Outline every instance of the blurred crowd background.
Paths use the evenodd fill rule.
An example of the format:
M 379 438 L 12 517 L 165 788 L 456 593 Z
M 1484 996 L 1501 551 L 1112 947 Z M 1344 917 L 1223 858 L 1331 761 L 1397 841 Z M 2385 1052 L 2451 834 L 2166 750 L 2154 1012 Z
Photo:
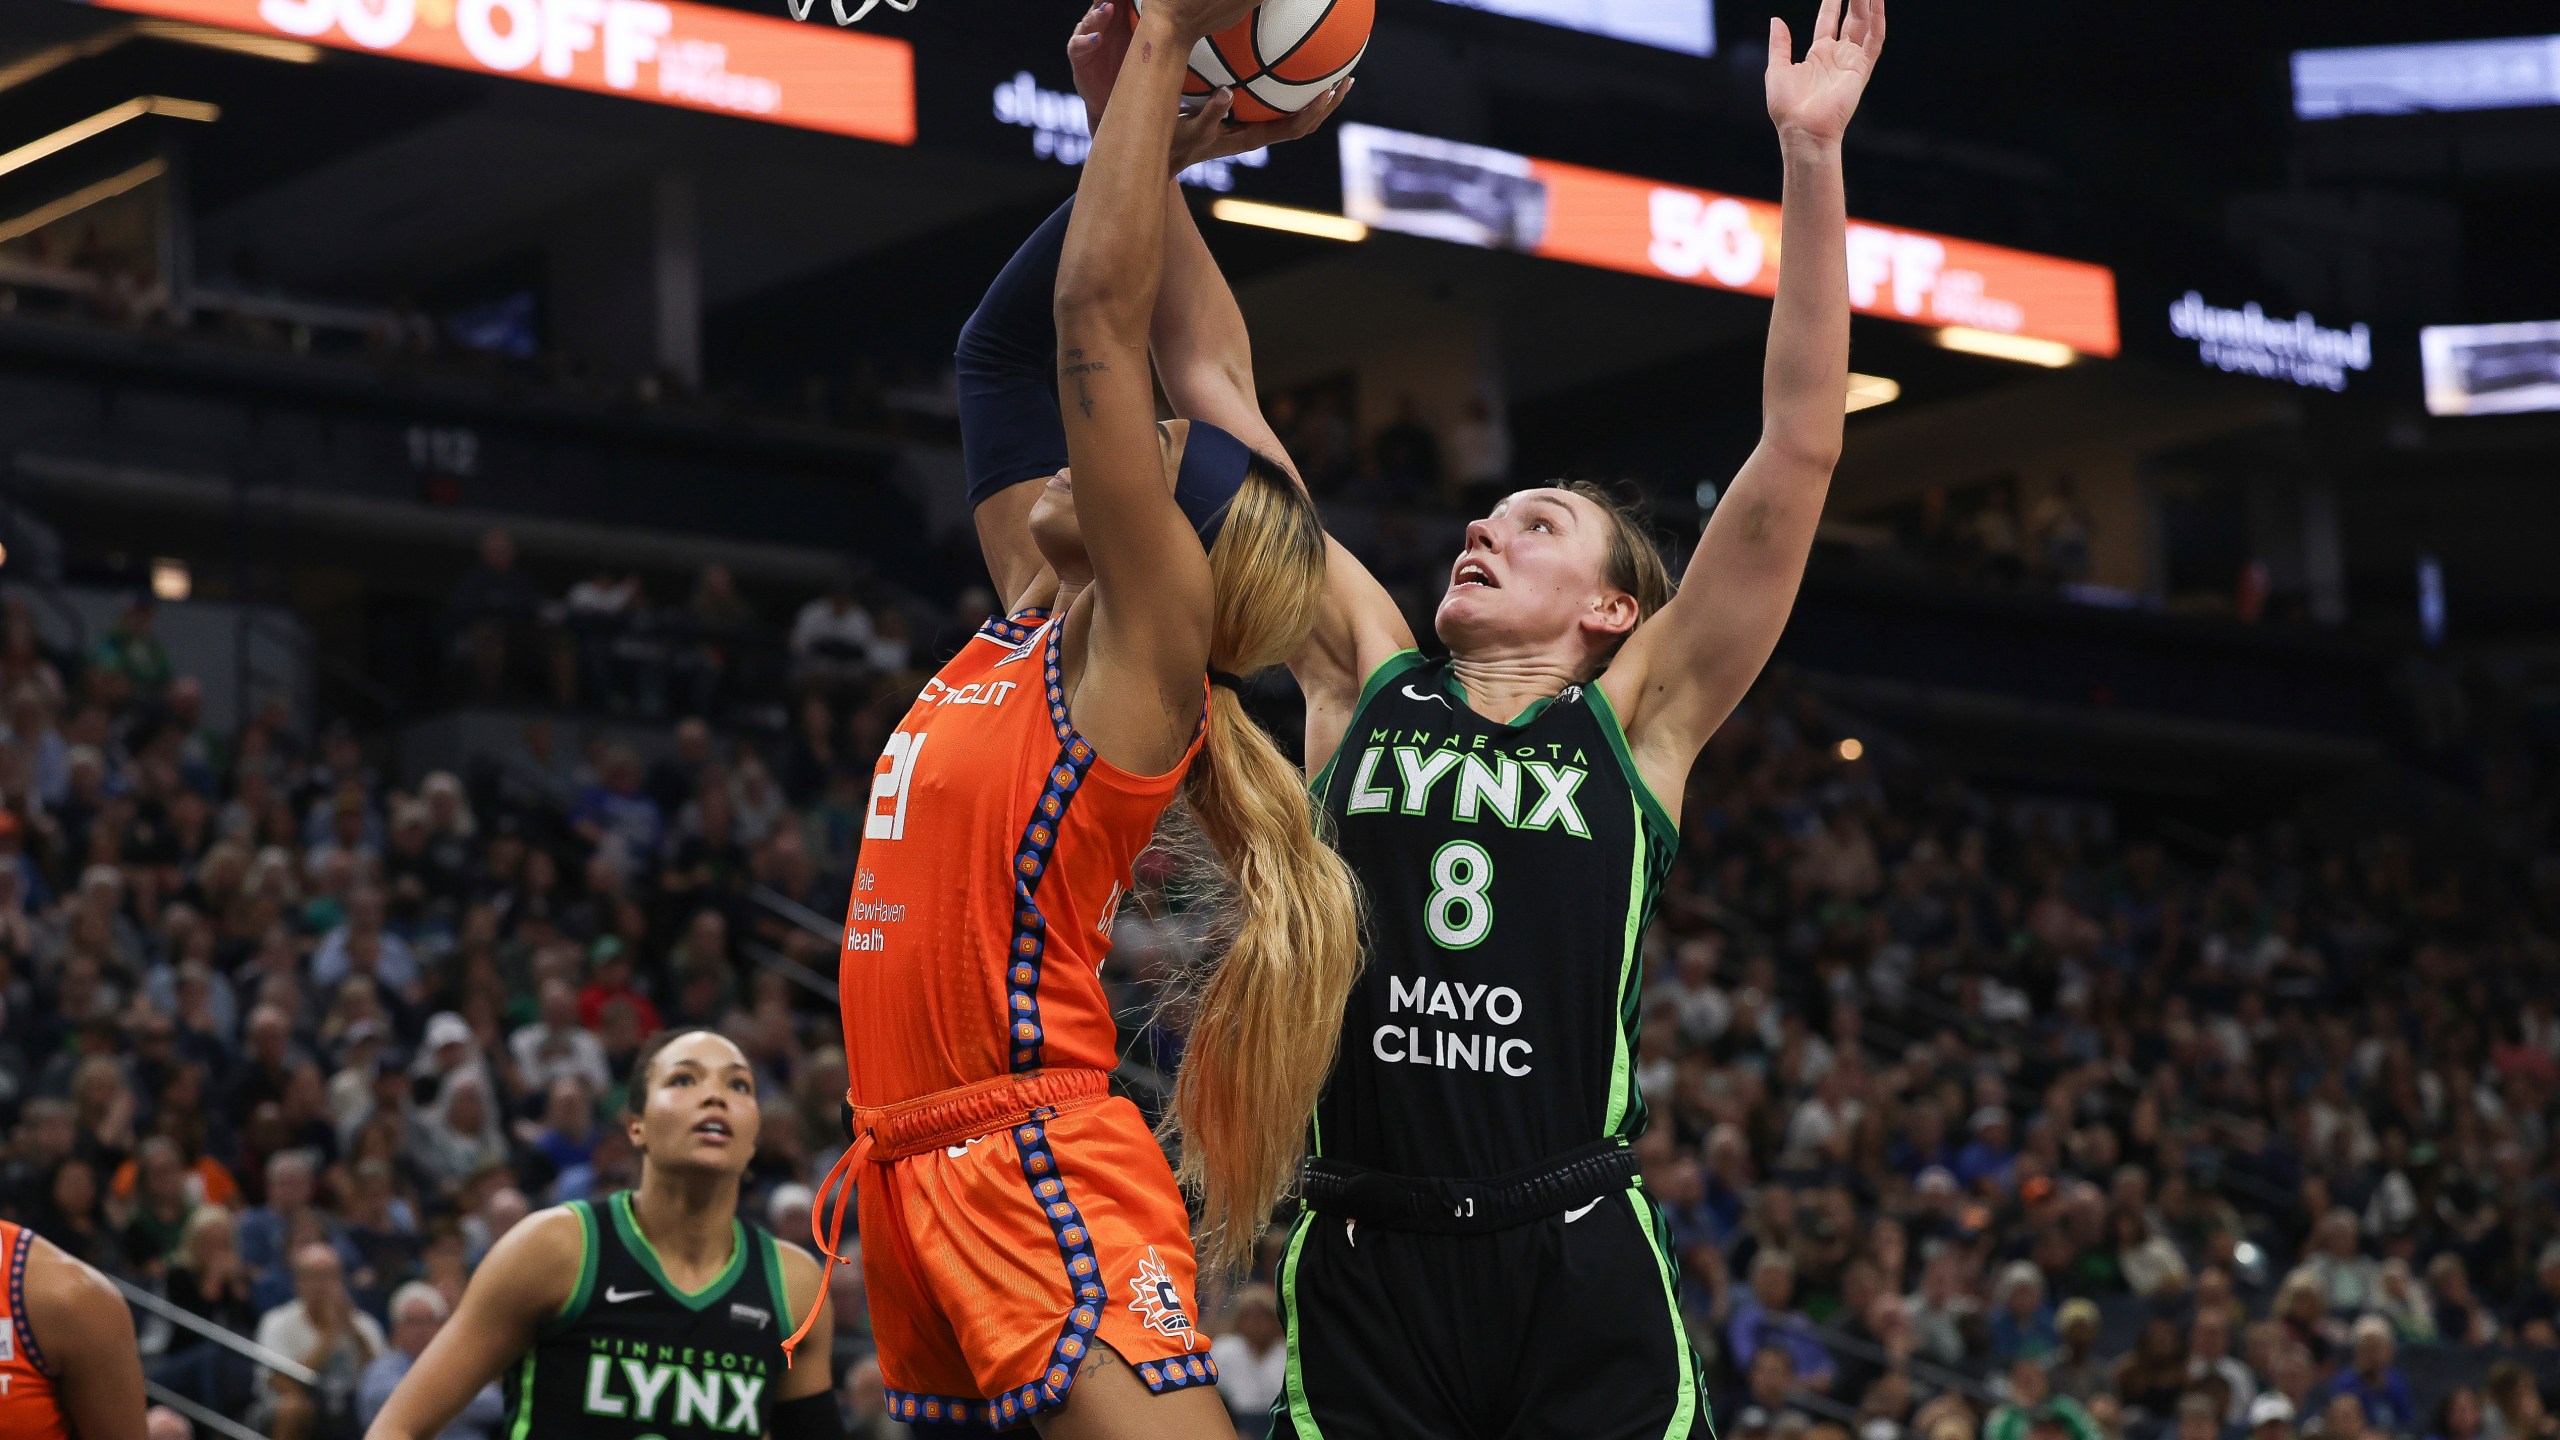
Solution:
M 1781 669 L 1767 676 L 1701 759 L 1685 803 L 1685 847 L 1650 933 L 1638 1074 L 1654 1118 L 1639 1151 L 1680 1257 L 1683 1313 L 1709 1366 L 1719 1433 L 1823 1440 L 2522 1439 L 2559 1433 L 2541 1398 L 2560 1376 L 2559 857 L 2499 840 L 2548 822 L 2547 782 L 2458 824 L 2380 785 L 2351 789 L 2228 842 L 2170 824 L 2126 834 L 2104 804 L 1993 798 L 1914 745 L 1819 698 Z M 289 1440 L 354 1435 L 444 1319 L 492 1242 L 531 1210 L 631 1184 L 636 1159 L 616 1115 L 634 1051 L 663 1025 L 716 1025 L 758 1066 L 764 1121 L 745 1206 L 785 1238 L 806 1238 L 811 1185 L 838 1152 L 844 1068 L 830 977 L 873 759 L 922 677 L 987 615 L 983 590 L 937 611 L 850 578 L 766 623 L 706 570 L 678 639 L 634 650 L 608 574 L 547 596 L 493 530 L 454 587 L 442 634 L 448 682 L 523 717 L 520 729 L 419 774 L 344 726 L 302 733 L 277 706 L 218 732 L 139 594 L 83 653 L 55 653 L 22 601 L 5 614 L 0 755 L 0 1210 L 159 1302 L 307 1365 L 317 1384 L 284 1383 L 137 1298 L 153 1378 Z M 1127 1027 L 1122 1086 L 1150 1106 L 1179 1039 L 1151 1029 L 1150 984 L 1194 937 L 1168 897 L 1124 918 L 1106 976 Z M 1284 1369 L 1267 1250 L 1257 1274 L 1206 1297 L 1239 1433 L 1258 1436 Z M 834 1279 L 842 1402 L 856 1434 L 886 1436 L 858 1266 Z M 784 722 L 719 724 L 743 689 Z M 485 1437 L 499 1413 L 491 1391 L 455 1427 Z

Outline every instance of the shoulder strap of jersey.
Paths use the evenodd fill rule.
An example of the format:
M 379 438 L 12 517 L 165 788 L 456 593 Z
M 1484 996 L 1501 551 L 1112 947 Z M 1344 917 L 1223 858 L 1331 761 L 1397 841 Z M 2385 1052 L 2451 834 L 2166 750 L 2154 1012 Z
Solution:
M 1364 682 L 1346 726 L 1344 740 L 1346 744 L 1368 708 L 1386 687 L 1427 663 L 1427 658 L 1417 649 L 1407 649 L 1395 653 L 1377 665 Z M 1330 783 L 1344 747 L 1338 744 L 1335 751 L 1309 786 L 1321 804 L 1329 796 Z
M 581 1257 L 575 1286 L 558 1314 L 541 1327 L 541 1333 L 547 1337 L 573 1325 L 583 1315 L 591 1299 L 598 1271 L 603 1234 L 592 1200 L 580 1199 L 568 1203 L 567 1207 L 580 1221 Z
M 1580 691 L 1605 737 L 1645 817 L 1660 828 L 1661 836 L 1676 844 L 1679 831 L 1662 802 L 1645 780 L 1636 764 L 1623 726 L 1602 685 L 1595 680 L 1580 687 Z
M 5 1245 L 6 1306 L 16 1357 L 42 1375 L 51 1373 L 32 1329 L 25 1303 L 25 1278 L 33 1246 L 34 1232 L 15 1222 L 0 1222 L 0 1245 Z
M 786 1274 L 782 1260 L 782 1242 L 759 1224 L 744 1227 L 760 1253 L 763 1274 L 777 1312 L 786 1316 L 794 1309 L 787 1287 Z

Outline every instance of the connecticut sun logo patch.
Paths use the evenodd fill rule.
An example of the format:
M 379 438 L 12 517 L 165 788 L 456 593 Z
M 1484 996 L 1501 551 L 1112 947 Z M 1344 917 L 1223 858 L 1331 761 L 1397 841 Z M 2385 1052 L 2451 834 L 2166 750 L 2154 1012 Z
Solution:
M 1195 1331 L 1177 1288 L 1154 1247 L 1150 1247 L 1129 1284 L 1134 1296 L 1127 1308 L 1139 1315 L 1144 1323 L 1169 1339 L 1180 1339 L 1187 1352 L 1195 1346 Z

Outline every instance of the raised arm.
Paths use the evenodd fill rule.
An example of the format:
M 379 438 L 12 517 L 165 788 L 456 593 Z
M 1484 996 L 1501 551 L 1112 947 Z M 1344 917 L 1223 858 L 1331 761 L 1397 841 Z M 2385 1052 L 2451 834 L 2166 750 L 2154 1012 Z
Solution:
M 1155 373 L 1176 416 L 1214 423 L 1304 480 L 1260 409 L 1248 327 L 1177 183 L 1165 188 L 1164 266 L 1149 332 Z M 1306 698 L 1305 773 L 1317 774 L 1337 748 L 1367 673 L 1414 642 L 1409 627 L 1388 593 L 1347 549 L 1328 538 L 1327 605 L 1290 668 Z M 1222 92 L 1178 126 L 1173 167 L 1305 137 L 1323 126 L 1357 82 L 1346 80 L 1326 96 L 1285 120 L 1251 125 L 1224 124 L 1230 97 Z M 1079 90 L 1097 131 L 1133 34 L 1125 7 L 1108 0 L 1089 9 L 1067 48 Z
M 1115 762 L 1140 765 L 1177 758 L 1206 699 L 1202 687 L 1212 633 L 1212 585 L 1207 556 L 1171 491 L 1148 365 L 1147 337 L 1163 271 L 1166 175 L 1188 54 L 1196 40 L 1246 12 L 1247 0 L 1158 0 L 1138 22 L 1109 108 L 1084 169 L 1058 272 L 1055 301 L 1060 397 L 1073 473 L 1077 524 L 1094 578 L 1094 605 L 1075 705 L 1078 726 Z
M 565 1206 L 526 1218 L 497 1243 L 471 1278 L 459 1305 L 394 1391 L 366 1433 L 366 1440 L 427 1440 L 443 1432 L 482 1389 L 535 1344 L 542 1322 L 558 1315 L 571 1300 L 581 1269 L 582 1221 Z
M 1627 726 L 1638 764 L 1655 793 L 1675 806 L 1694 758 L 1766 664 L 1792 608 L 1843 441 L 1850 313 L 1841 142 L 1885 39 L 1885 0 L 1844 0 L 1823 0 L 1806 58 L 1794 63 L 1788 27 L 1773 17 L 1765 91 L 1784 160 L 1782 263 L 1764 366 L 1763 429 L 1758 445 L 1729 486 L 1698 543 L 1679 594 L 1630 638 L 1600 682 Z

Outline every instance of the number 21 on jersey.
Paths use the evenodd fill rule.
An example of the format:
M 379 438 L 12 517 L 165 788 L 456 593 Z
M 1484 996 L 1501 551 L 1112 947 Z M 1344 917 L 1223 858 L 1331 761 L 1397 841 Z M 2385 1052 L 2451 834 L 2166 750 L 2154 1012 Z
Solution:
M 906 823 L 911 781 L 917 761 L 928 737 L 924 732 L 894 732 L 885 744 L 880 768 L 875 774 L 864 829 L 865 840 L 902 838 Z

